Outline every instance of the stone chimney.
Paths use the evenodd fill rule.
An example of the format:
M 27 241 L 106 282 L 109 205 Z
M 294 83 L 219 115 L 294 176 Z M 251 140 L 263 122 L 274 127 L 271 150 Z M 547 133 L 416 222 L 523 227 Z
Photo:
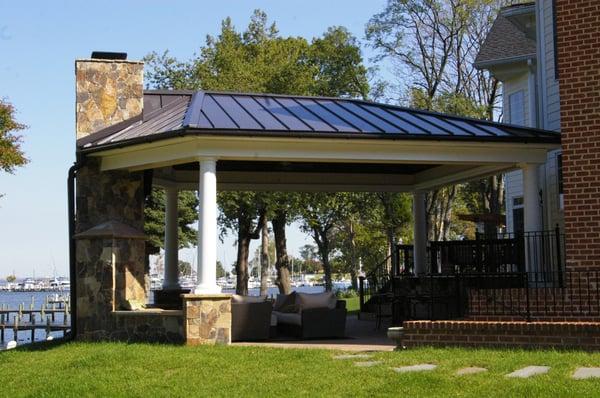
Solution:
M 79 139 L 99 130 L 141 114 L 143 109 L 143 62 L 126 60 L 127 55 L 123 53 L 93 52 L 91 59 L 76 60 L 75 64 L 76 82 L 76 138 Z

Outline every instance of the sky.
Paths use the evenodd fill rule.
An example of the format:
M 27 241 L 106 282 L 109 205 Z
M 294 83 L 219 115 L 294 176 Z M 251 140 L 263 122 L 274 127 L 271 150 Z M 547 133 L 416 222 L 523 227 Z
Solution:
M 217 35 L 222 20 L 229 15 L 239 31 L 245 28 L 254 9 L 263 9 L 272 21 L 276 22 L 282 35 L 301 36 L 310 39 L 323 33 L 330 26 L 341 25 L 347 28 L 364 44 L 364 27 L 370 17 L 384 8 L 385 0 L 335 0 L 171 1 L 123 1 L 105 0 L 97 2 L 65 1 L 18 1 L 0 0 L 0 96 L 10 101 L 17 109 L 17 119 L 29 127 L 22 133 L 24 140 L 23 148 L 31 163 L 12 174 L 0 173 L 0 228 L 0 280 L 14 271 L 18 276 L 68 275 L 67 190 L 67 172 L 75 157 L 74 111 L 75 107 L 74 59 L 88 58 L 93 50 L 128 52 L 128 59 L 136 60 L 153 51 L 169 50 L 171 54 L 182 59 L 190 58 L 204 42 L 207 34 Z M 292 255 L 298 256 L 298 248 L 313 241 L 292 225 L 288 230 L 288 249 Z M 227 268 L 236 258 L 235 239 L 229 236 L 218 248 L 218 258 Z M 194 264 L 195 250 L 183 249 L 179 257 Z M 375 54 L 363 46 L 366 61 Z M 259 243 L 254 240 L 251 253 Z

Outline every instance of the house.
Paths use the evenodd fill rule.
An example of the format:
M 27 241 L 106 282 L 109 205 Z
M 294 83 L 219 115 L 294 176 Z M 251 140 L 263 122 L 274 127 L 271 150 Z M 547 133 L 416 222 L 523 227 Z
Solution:
M 502 101 L 502 111 L 504 122 L 555 131 L 560 131 L 560 114 L 559 91 L 557 76 L 555 23 L 554 12 L 555 2 L 551 0 L 539 0 L 535 2 L 525 3 L 504 7 L 499 13 L 475 61 L 476 68 L 487 70 L 502 83 L 503 90 Z M 538 169 L 539 181 L 537 188 L 540 193 L 539 203 L 542 215 L 542 222 L 538 230 L 549 230 L 558 225 L 562 230 L 564 226 L 563 207 L 562 158 L 560 149 L 548 153 L 547 161 Z M 523 174 L 519 169 L 505 174 L 506 213 L 507 232 L 524 232 L 523 194 L 524 186 Z

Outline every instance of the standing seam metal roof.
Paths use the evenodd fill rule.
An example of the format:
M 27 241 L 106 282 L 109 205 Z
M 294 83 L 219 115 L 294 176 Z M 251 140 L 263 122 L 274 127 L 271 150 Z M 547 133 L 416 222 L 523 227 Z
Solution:
M 187 92 L 183 94 L 173 91 L 175 97 L 165 105 L 144 115 L 94 133 L 78 141 L 78 148 L 88 151 L 104 149 L 108 146 L 133 144 L 138 142 L 166 138 L 177 135 L 211 133 L 216 134 L 264 135 L 275 134 L 284 136 L 307 135 L 321 137 L 340 136 L 360 138 L 370 137 L 400 139 L 473 140 L 540 142 L 560 143 L 560 137 L 557 133 L 511 125 L 448 115 L 353 99 L 262 94 L 254 94 L 198 91 L 191 94 Z M 154 95 L 151 90 L 147 95 Z

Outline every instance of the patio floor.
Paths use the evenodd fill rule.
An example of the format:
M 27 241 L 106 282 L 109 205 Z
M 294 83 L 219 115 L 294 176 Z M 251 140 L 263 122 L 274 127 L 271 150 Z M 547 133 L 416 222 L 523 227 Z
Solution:
M 231 345 L 238 346 L 261 346 L 285 348 L 308 348 L 327 349 L 347 351 L 393 351 L 395 347 L 394 342 L 387 337 L 387 329 L 389 325 L 384 321 L 379 330 L 375 330 L 375 320 L 371 319 L 365 319 L 359 320 L 356 315 L 347 317 L 346 330 L 347 338 L 341 339 L 309 340 L 275 339 L 270 341 L 256 342 L 235 342 Z

